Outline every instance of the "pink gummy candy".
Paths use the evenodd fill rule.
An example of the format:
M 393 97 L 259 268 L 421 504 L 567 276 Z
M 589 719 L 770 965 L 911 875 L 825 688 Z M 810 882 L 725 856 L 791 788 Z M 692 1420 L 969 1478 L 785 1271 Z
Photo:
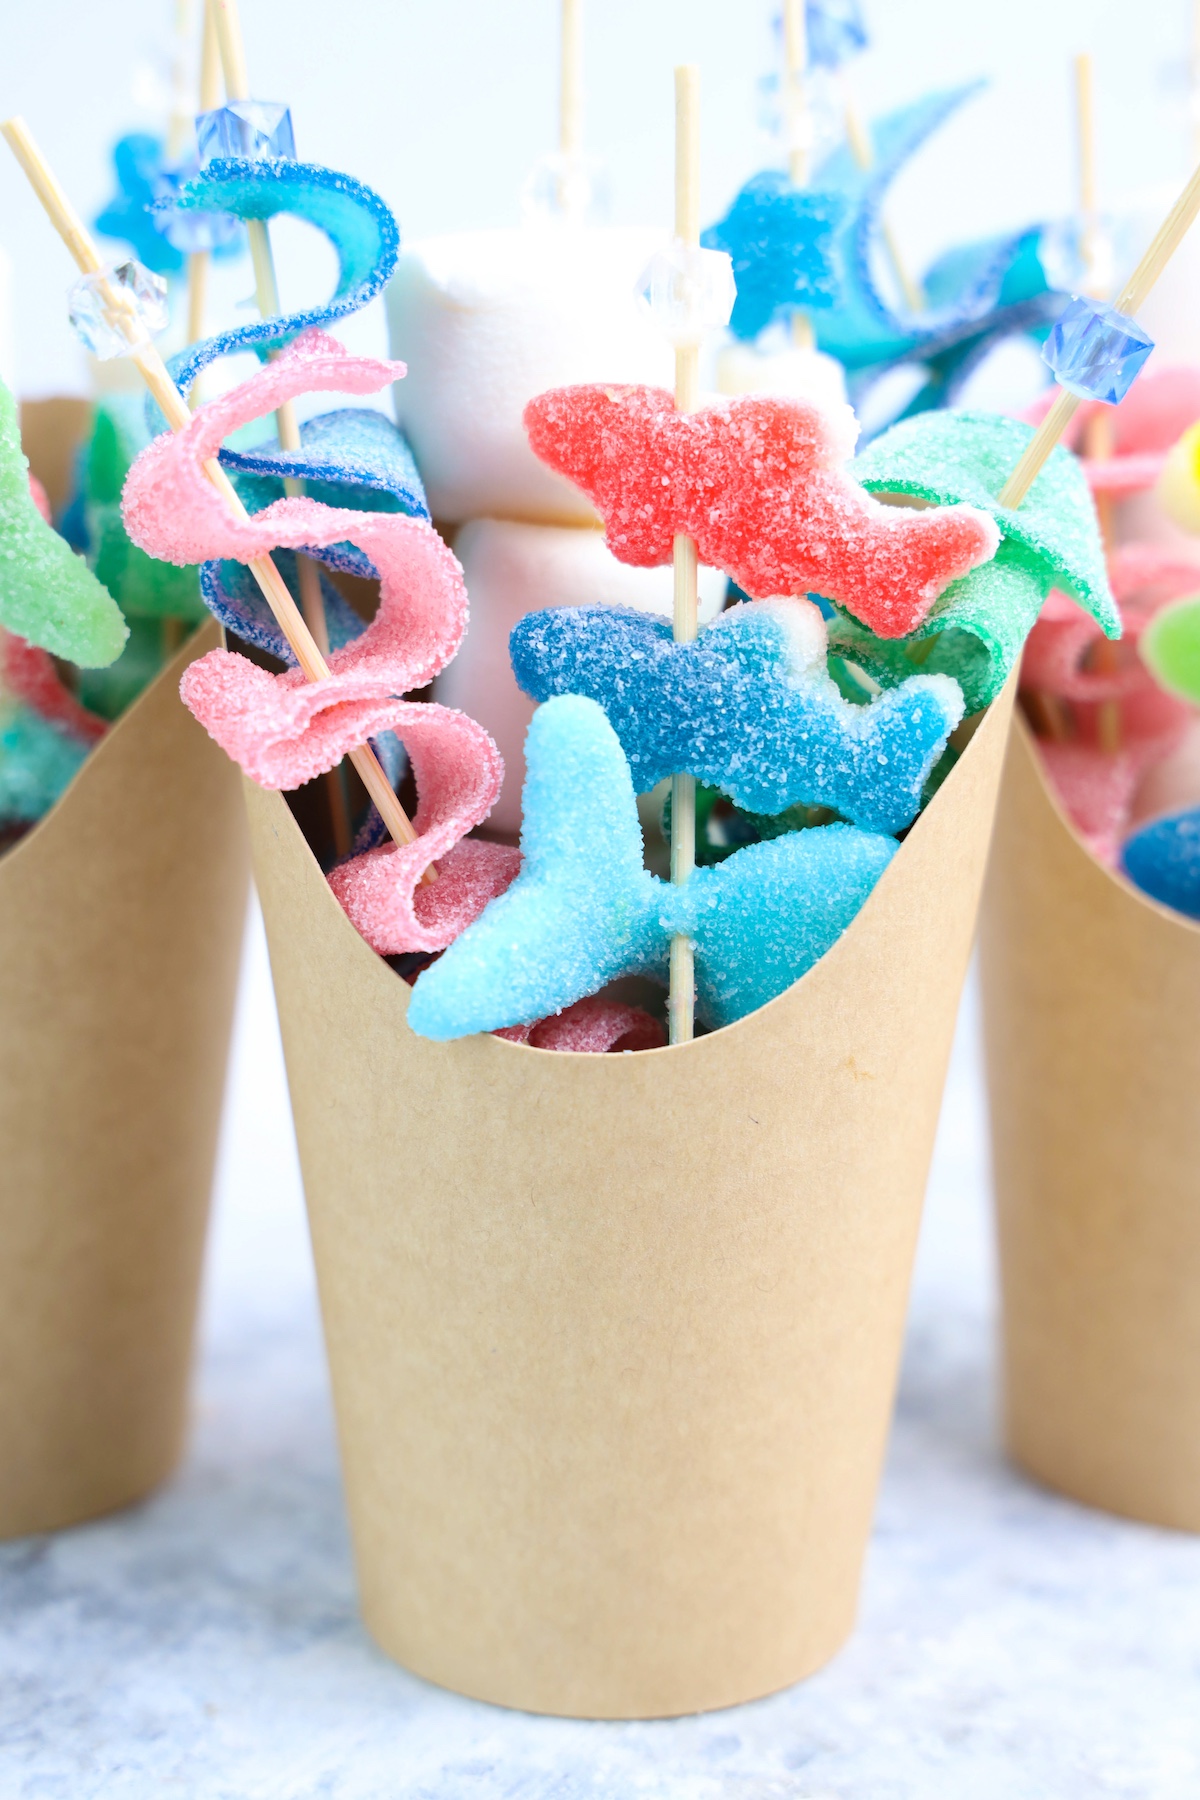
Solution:
M 1137 640 L 1156 612 L 1171 600 L 1200 591 L 1200 567 L 1172 549 L 1132 543 L 1115 550 L 1109 565 L 1110 580 L 1122 617 L 1121 663 L 1114 669 L 1088 668 L 1087 660 L 1101 643 L 1099 626 L 1062 593 L 1052 592 L 1026 643 L 1020 685 L 1070 701 L 1076 737 L 1068 743 L 1039 740 L 1039 750 L 1049 779 L 1069 817 L 1097 859 L 1114 867 L 1136 793 L 1145 773 L 1181 742 L 1194 715 L 1190 706 L 1160 688 L 1136 653 Z M 1100 726 L 1103 706 L 1119 703 L 1120 750 L 1104 749 Z
M 402 515 L 352 511 L 304 498 L 283 498 L 247 520 L 238 520 L 209 482 L 203 467 L 226 435 L 304 392 L 372 393 L 404 373 L 404 365 L 356 357 L 320 331 L 310 331 L 241 386 L 201 408 L 187 429 L 158 437 L 140 456 L 127 477 L 122 509 L 131 538 L 154 557 L 182 564 L 224 557 L 247 563 L 279 546 L 317 548 L 348 540 L 366 552 L 381 578 L 378 612 L 364 633 L 329 657 L 330 677 L 310 684 L 297 668 L 273 675 L 237 654 L 217 649 L 189 666 L 180 684 L 184 701 L 217 742 L 263 787 L 292 788 L 337 765 L 345 753 L 381 731 L 394 730 L 407 748 L 420 793 L 415 843 L 378 848 L 337 868 L 330 883 L 361 934 L 384 955 L 444 948 L 515 875 L 518 853 L 459 841 L 487 816 L 500 790 L 504 768 L 493 741 L 476 722 L 450 708 L 404 700 L 404 694 L 424 685 L 452 658 L 466 627 L 467 599 L 460 566 L 429 523 Z M 437 861 L 440 879 L 416 895 L 422 873 Z
M 949 584 L 993 556 L 1000 540 L 994 519 L 967 504 L 920 510 L 885 505 L 868 494 L 845 470 L 858 430 L 849 409 L 833 417 L 796 398 L 744 396 L 683 415 L 665 389 L 592 385 L 552 390 L 533 399 L 523 413 L 526 432 L 538 457 L 586 491 L 604 518 L 608 546 L 621 561 L 647 567 L 670 562 L 677 532 L 695 537 L 700 561 L 726 572 L 754 598 L 817 592 L 842 605 L 882 638 L 904 637 L 917 627 Z
M 1082 455 L 1090 422 L 1097 414 L 1110 420 L 1113 434 L 1113 455 L 1102 460 L 1084 457 L 1083 467 L 1093 492 L 1119 496 L 1152 489 L 1162 473 L 1166 455 L 1185 430 L 1200 417 L 1200 369 L 1183 366 L 1153 369 L 1142 375 L 1115 409 L 1100 402 L 1083 401 L 1065 430 L 1063 442 Z M 1055 390 L 1050 388 L 1021 415 L 1029 424 L 1039 424 L 1053 402 Z
M 606 1053 L 659 1048 L 666 1044 L 666 1033 L 661 1023 L 639 1008 L 593 996 L 576 1002 L 561 1013 L 531 1024 L 498 1029 L 493 1035 L 540 1049 L 562 1052 Z
M 42 482 L 30 471 L 27 478 L 31 497 L 38 511 L 47 524 L 53 524 L 51 508 L 48 496 Z
M 1068 816 L 1094 856 L 1109 867 L 1114 866 L 1136 790 L 1147 763 L 1145 758 L 1128 749 L 1106 753 L 1092 744 L 1041 740 L 1038 747 L 1048 778 Z
M 44 719 L 61 727 L 74 737 L 88 744 L 95 744 L 107 730 L 106 722 L 84 708 L 63 684 L 52 656 L 46 651 L 0 628 L 0 688 L 22 700 Z

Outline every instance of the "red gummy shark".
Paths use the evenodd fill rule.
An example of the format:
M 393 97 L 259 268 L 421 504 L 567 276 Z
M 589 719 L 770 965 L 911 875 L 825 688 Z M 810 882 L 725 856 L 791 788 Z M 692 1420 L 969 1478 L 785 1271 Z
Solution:
M 724 570 L 753 599 L 815 592 L 841 605 L 883 639 L 902 637 L 914 631 L 949 584 L 994 556 L 1000 537 L 992 517 L 966 504 L 920 510 L 883 504 L 865 491 L 846 470 L 858 430 L 849 408 L 833 417 L 794 397 L 744 396 L 683 415 L 666 389 L 595 384 L 554 389 L 535 397 L 524 410 L 524 424 L 532 448 L 541 460 L 585 491 L 604 519 L 607 544 L 619 560 L 641 567 L 669 563 L 677 532 L 695 538 L 701 563 Z

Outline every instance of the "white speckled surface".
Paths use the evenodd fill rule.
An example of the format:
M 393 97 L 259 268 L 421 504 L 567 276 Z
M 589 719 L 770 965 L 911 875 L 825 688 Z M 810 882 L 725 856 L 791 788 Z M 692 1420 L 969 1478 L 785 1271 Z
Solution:
M 983 1120 L 973 1022 L 968 1016 L 955 1054 L 918 1270 L 900 1403 L 856 1638 L 827 1672 L 774 1699 L 706 1718 L 625 1726 L 540 1720 L 461 1700 L 406 1675 L 376 1652 L 358 1623 L 297 1173 L 261 940 L 254 932 L 243 993 L 235 1096 L 227 1122 L 192 1453 L 176 1481 L 142 1509 L 57 1536 L 0 1547 L 0 1796 L 34 1800 L 193 1800 L 835 1800 L 1195 1800 L 1200 1793 L 1200 1541 L 1095 1515 L 1037 1490 L 1003 1465 L 994 1444 Z

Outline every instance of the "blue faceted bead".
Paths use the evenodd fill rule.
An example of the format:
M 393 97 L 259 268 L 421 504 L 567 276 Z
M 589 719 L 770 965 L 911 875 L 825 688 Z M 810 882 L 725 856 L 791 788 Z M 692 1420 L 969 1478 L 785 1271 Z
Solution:
M 1116 404 L 1122 400 L 1154 348 L 1154 342 L 1135 321 L 1099 301 L 1074 295 L 1052 328 L 1041 355 L 1063 387 L 1080 398 Z
M 806 25 L 809 64 L 835 70 L 867 46 L 868 36 L 859 0 L 806 0 Z
M 195 121 L 200 162 L 203 167 L 214 159 L 243 158 L 254 160 L 296 160 L 296 151 L 290 110 L 285 104 L 249 99 L 228 101 L 225 106 L 199 115 Z

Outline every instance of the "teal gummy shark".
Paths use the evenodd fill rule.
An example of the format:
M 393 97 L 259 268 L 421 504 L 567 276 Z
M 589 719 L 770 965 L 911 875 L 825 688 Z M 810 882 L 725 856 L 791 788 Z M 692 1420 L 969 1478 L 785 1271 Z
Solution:
M 742 849 L 714 868 L 698 869 L 686 885 L 673 887 L 646 871 L 634 787 L 622 748 L 600 705 L 571 694 L 553 699 L 537 709 L 527 737 L 522 868 L 517 878 L 416 981 L 407 1015 L 412 1030 L 428 1038 L 445 1040 L 545 1018 L 622 976 L 639 973 L 666 980 L 671 937 L 683 932 L 694 940 L 698 1017 L 713 1028 L 730 1024 L 784 992 L 823 956 L 856 916 L 898 848 L 894 839 L 841 823 L 800 831 Z
M 920 808 L 923 785 L 963 713 L 963 696 L 955 681 L 945 674 L 915 675 L 863 707 L 845 700 L 827 671 L 825 625 L 808 601 L 782 599 L 740 605 L 725 612 L 691 644 L 675 644 L 669 620 L 631 610 L 599 607 L 563 608 L 528 614 L 511 632 L 510 653 L 518 684 L 538 702 L 566 693 L 582 694 L 602 705 L 629 762 L 635 788 L 643 793 L 675 771 L 689 773 L 754 814 L 777 814 L 796 804 L 826 807 L 868 831 L 895 833 L 909 824 Z

